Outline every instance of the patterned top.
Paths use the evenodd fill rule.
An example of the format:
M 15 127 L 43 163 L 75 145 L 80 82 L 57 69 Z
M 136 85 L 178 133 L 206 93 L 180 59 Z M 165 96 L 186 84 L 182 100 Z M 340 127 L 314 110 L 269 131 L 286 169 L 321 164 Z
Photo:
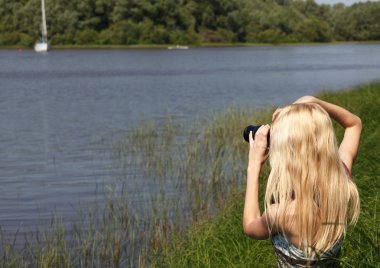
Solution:
M 316 256 L 312 259 L 308 259 L 304 254 L 304 252 L 296 247 L 281 234 L 276 234 L 272 236 L 272 244 L 278 259 L 277 267 L 316 267 L 339 267 L 340 265 L 339 261 L 340 251 L 341 245 L 343 240 L 342 236 L 335 245 L 329 250 L 322 255 Z

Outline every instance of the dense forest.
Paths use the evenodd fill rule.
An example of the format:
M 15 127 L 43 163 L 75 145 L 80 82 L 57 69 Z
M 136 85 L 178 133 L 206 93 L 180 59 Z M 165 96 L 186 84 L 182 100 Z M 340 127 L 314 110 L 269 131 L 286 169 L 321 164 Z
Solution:
M 348 7 L 343 4 L 329 5 L 316 3 L 312 0 L 45 0 L 49 40 L 52 45 L 121 45 L 144 44 L 182 44 L 193 45 L 205 43 L 233 43 L 237 42 L 268 43 L 316 42 L 345 41 L 359 41 L 380 40 L 380 2 L 358 3 Z M 41 20 L 41 0 L 0 0 L 0 46 L 32 46 L 39 36 Z

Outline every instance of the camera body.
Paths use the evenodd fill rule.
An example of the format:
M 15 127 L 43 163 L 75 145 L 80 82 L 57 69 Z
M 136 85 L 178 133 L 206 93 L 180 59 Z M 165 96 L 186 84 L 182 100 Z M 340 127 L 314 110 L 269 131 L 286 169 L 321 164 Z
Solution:
M 261 126 L 262 125 L 250 125 L 246 127 L 243 132 L 243 136 L 246 142 L 249 142 L 249 134 L 252 130 L 252 132 L 253 139 L 255 139 L 255 135 L 257 131 Z M 270 134 L 269 132 L 267 138 L 268 145 L 269 147 L 270 139 Z

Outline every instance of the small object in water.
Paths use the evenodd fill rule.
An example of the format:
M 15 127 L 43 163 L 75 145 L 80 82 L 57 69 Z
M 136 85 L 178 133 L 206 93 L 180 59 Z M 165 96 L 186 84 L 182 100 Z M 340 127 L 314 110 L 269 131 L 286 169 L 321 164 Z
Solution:
M 174 46 L 170 46 L 167 48 L 172 50 L 173 49 L 189 49 L 189 47 L 188 46 L 176 45 Z

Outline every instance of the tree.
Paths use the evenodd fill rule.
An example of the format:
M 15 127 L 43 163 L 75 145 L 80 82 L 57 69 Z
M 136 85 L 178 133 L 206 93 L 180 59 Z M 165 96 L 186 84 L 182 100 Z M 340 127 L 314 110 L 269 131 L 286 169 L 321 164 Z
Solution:
M 308 41 L 315 42 L 327 42 L 333 40 L 380 40 L 380 2 L 359 3 L 348 7 L 341 4 L 331 6 L 324 4 L 319 5 L 313 0 L 126 0 L 50 0 L 46 2 L 48 32 L 49 40 L 54 44 L 135 44 L 139 43 L 148 44 L 178 43 L 185 44 L 204 42 L 266 42 L 275 43 Z M 0 0 L 0 43 L 7 45 L 32 45 L 31 40 L 37 39 L 40 33 L 41 12 L 39 0 Z

